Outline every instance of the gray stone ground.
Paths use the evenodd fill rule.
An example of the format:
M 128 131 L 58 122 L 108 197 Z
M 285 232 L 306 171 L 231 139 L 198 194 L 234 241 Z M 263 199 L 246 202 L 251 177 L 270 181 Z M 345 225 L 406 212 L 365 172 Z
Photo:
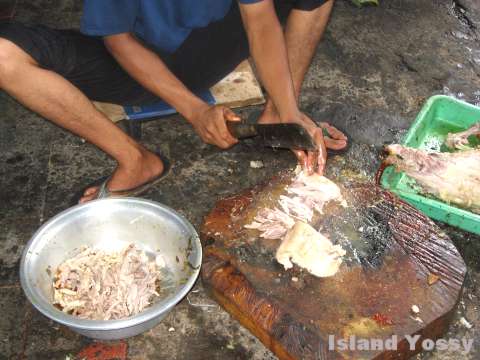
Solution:
M 351 138 L 352 146 L 346 155 L 330 158 L 330 171 L 347 168 L 371 177 L 379 163 L 378 156 L 382 144 L 400 140 L 425 100 L 433 94 L 447 93 L 474 103 L 480 103 L 480 6 L 477 0 L 381 0 L 381 7 L 358 10 L 345 1 L 336 2 L 332 21 L 307 78 L 301 101 L 304 110 L 318 120 L 328 120 L 346 130 Z M 100 152 L 28 111 L 5 94 L 0 93 L 0 205 L 0 302 L 3 315 L 0 319 L 0 358 L 64 359 L 66 355 L 76 353 L 90 341 L 49 321 L 32 308 L 23 295 L 18 283 L 18 261 L 25 243 L 42 222 L 69 206 L 73 193 L 91 181 L 111 171 L 113 163 Z M 142 141 L 150 148 L 159 148 L 174 161 L 174 175 L 145 196 L 177 209 L 190 219 L 197 227 L 218 198 L 251 186 L 294 164 L 296 160 L 287 152 L 274 152 L 246 144 L 224 152 L 201 143 L 189 126 L 177 116 L 144 124 Z M 271 353 L 206 295 L 199 281 L 191 293 L 159 326 L 143 335 L 128 340 L 130 359 L 275 359 Z M 447 336 L 475 338 L 477 348 L 469 355 L 439 352 L 419 355 L 421 359 L 480 359 L 479 326 L 480 237 L 444 226 L 465 259 L 469 270 L 464 292 L 456 316 Z M 82 2 L 71 0 L 20 0 L 18 19 L 27 22 L 39 22 L 53 26 L 74 27 L 78 25 Z M 265 169 L 249 169 L 249 160 L 264 160 Z M 474 326 L 469 330 L 458 321 L 463 316 Z M 246 109 L 242 111 L 245 116 L 256 109 Z

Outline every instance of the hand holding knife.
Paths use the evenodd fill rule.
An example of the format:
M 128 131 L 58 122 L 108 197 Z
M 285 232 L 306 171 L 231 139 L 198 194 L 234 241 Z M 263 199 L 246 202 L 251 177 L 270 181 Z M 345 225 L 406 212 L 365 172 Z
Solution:
M 297 157 L 303 169 L 310 173 L 316 172 L 322 175 L 326 162 L 327 148 L 331 149 L 340 150 L 346 147 L 347 143 L 347 138 L 343 133 L 327 123 L 322 122 L 318 125 L 304 115 L 305 119 L 305 126 L 297 122 L 283 123 L 272 123 L 264 124 L 248 123 L 244 121 L 234 122 L 227 121 L 227 127 L 231 135 L 240 140 L 257 136 L 264 145 L 276 148 L 284 148 L 292 150 Z

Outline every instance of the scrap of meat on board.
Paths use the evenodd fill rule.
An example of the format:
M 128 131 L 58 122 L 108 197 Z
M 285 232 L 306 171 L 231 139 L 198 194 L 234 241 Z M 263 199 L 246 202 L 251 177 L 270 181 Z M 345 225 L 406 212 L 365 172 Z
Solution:
M 339 187 L 334 183 L 325 177 L 315 174 L 308 176 L 303 171 L 296 175 L 291 184 L 286 187 L 286 194 L 280 196 L 276 204 L 273 204 L 272 208 L 263 208 L 258 212 L 253 221 L 249 224 L 245 225 L 246 228 L 259 230 L 261 232 L 260 236 L 269 239 L 278 239 L 284 237 L 288 230 L 292 228 L 297 220 L 306 223 L 312 222 L 315 212 L 322 213 L 325 205 L 331 201 L 337 201 L 346 206 Z
M 287 269 L 291 269 L 293 266 L 292 262 L 296 264 L 310 273 L 318 277 L 326 277 L 333 276 L 338 270 L 342 262 L 342 258 L 346 253 L 344 249 L 339 245 L 333 245 L 327 238 L 317 231 L 311 226 L 299 220 L 288 232 L 277 249 L 275 259 Z
M 287 269 L 292 268 L 292 261 L 296 264 L 318 277 L 326 277 L 334 275 L 342 262 L 342 256 L 346 254 L 340 245 L 334 245 L 324 236 L 308 224 L 313 220 L 315 213 L 322 214 L 324 207 L 331 201 L 336 201 L 345 206 L 347 205 L 341 193 L 340 187 L 325 177 L 317 174 L 307 175 L 300 170 L 291 183 L 286 188 L 286 195 L 280 195 L 276 206 L 272 208 L 263 208 L 250 224 L 245 225 L 245 228 L 260 231 L 260 236 L 269 239 L 283 239 L 276 252 L 276 260 Z

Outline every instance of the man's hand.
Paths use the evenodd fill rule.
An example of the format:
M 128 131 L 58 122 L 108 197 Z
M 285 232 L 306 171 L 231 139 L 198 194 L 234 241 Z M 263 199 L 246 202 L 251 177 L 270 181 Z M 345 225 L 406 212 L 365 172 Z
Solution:
M 318 125 L 306 115 L 301 113 L 299 118 L 290 120 L 293 122 L 300 124 L 307 130 L 314 140 L 317 145 L 317 151 L 312 151 L 292 150 L 298 159 L 303 169 L 307 171 L 308 174 L 316 173 L 323 175 L 327 157 L 327 148 L 336 150 L 340 150 L 346 147 L 347 143 L 347 137 L 339 130 L 325 122 L 323 122 Z M 273 105 L 268 102 L 265 110 L 259 120 L 259 123 L 278 123 L 282 122 L 278 114 Z M 323 136 L 323 129 L 325 129 L 329 136 Z
M 205 143 L 215 145 L 223 149 L 226 149 L 232 146 L 239 141 L 231 135 L 227 128 L 226 121 L 240 121 L 240 117 L 227 107 L 221 105 L 213 106 L 206 105 L 194 114 L 190 121 L 195 130 Z
M 293 150 L 303 168 L 310 174 L 315 172 L 323 176 L 324 169 L 326 165 L 327 155 L 327 149 L 341 150 L 347 146 L 347 138 L 344 134 L 334 127 L 325 122 L 319 123 L 318 126 L 306 115 L 302 113 L 300 121 L 296 121 L 307 129 L 317 145 L 318 150 L 305 152 L 300 150 Z M 325 129 L 329 136 L 324 136 L 323 129 Z

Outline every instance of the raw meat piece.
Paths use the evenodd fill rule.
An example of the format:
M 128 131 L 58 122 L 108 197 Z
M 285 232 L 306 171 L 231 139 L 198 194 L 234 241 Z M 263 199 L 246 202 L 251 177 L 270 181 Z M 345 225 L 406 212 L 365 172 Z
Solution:
M 315 174 L 309 176 L 301 172 L 300 172 L 291 185 L 287 188 L 287 192 L 291 195 L 297 195 L 296 199 L 301 203 L 307 204 L 320 213 L 322 213 L 324 205 L 330 201 L 334 200 L 340 202 L 343 206 L 347 205 L 342 196 L 340 189 L 336 184 L 325 177 Z
M 480 149 L 469 150 L 452 153 L 428 153 L 422 150 L 410 148 L 399 145 L 389 145 L 386 148 L 390 156 L 385 160 L 387 164 L 394 165 L 398 171 L 403 171 L 409 176 L 416 180 L 419 185 L 427 192 L 448 203 L 452 203 L 471 210 L 476 213 L 480 213 Z
M 318 232 L 312 227 L 304 222 L 298 221 L 287 233 L 276 253 L 276 258 L 279 263 L 283 265 L 285 269 L 289 269 L 293 267 L 292 262 L 305 269 L 312 274 L 318 277 L 326 277 L 333 276 L 338 270 L 342 262 L 342 258 L 346 253 L 340 245 L 334 245 L 324 236 Z
M 252 223 L 245 226 L 245 228 L 256 229 L 262 232 L 260 236 L 269 239 L 277 239 L 282 238 L 293 225 L 299 220 L 308 223 L 313 219 L 315 211 L 322 213 L 324 205 L 330 201 L 339 201 L 346 207 L 346 203 L 342 196 L 340 189 L 335 183 L 324 177 L 316 174 L 308 176 L 301 171 L 286 189 L 288 196 L 282 195 L 278 202 L 279 208 L 260 210 Z
M 480 121 L 474 125 L 469 129 L 463 132 L 457 133 L 449 133 L 445 142 L 448 147 L 452 149 L 469 150 L 468 144 L 469 144 L 468 138 L 473 135 L 475 135 L 480 138 Z
M 153 297 L 158 295 L 156 290 L 159 277 L 159 269 L 155 262 L 161 263 L 162 259 L 150 262 L 145 253 L 131 244 L 122 251 L 117 253 L 108 253 L 87 247 L 79 254 L 72 258 L 67 260 L 58 267 L 54 281 L 54 304 L 58 305 L 63 311 L 82 318 L 100 320 L 119 319 L 134 315 L 140 312 L 151 303 Z

